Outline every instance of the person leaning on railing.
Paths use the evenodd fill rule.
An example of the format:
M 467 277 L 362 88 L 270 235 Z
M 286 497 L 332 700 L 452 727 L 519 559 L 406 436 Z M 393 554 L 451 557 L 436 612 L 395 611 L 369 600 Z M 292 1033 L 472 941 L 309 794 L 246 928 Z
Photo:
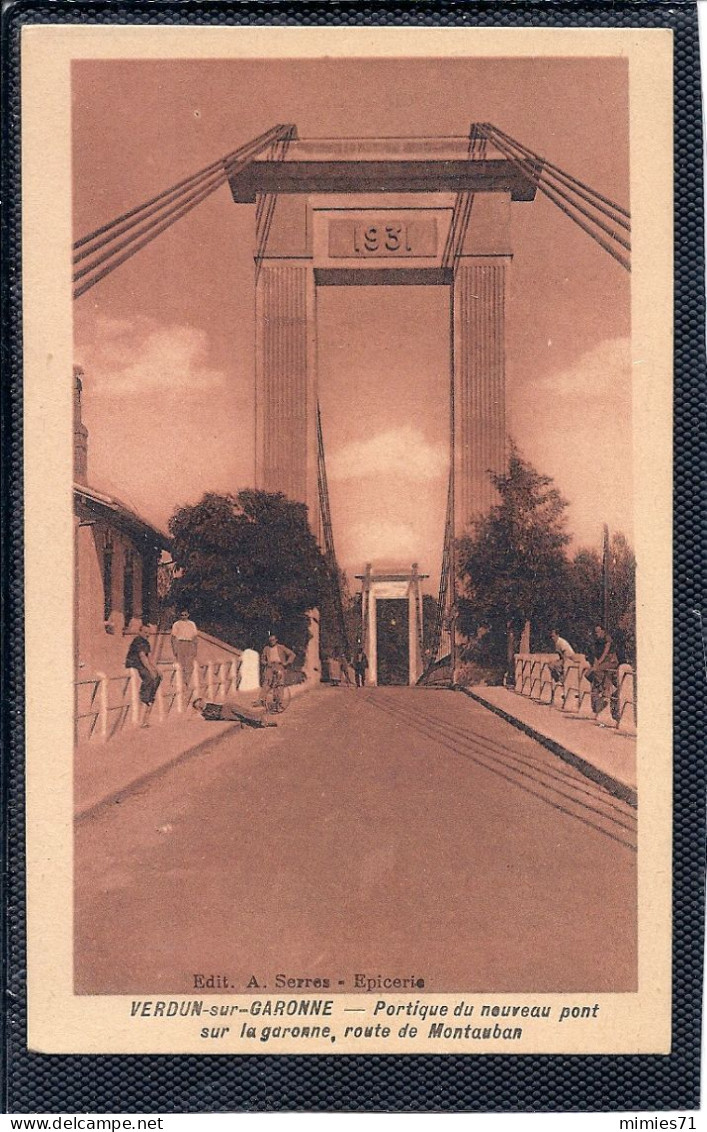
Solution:
M 573 658 L 577 655 L 570 643 L 565 639 L 560 636 L 557 629 L 552 629 L 550 634 L 553 642 L 553 646 L 554 650 L 558 655 L 559 660 L 550 666 L 551 675 L 554 681 L 560 683 L 564 682 L 567 660 Z
M 595 659 L 585 674 L 590 680 L 592 689 L 591 696 L 593 712 L 599 716 L 608 703 L 611 707 L 612 713 L 616 718 L 617 706 L 617 679 L 619 659 L 615 642 L 613 637 L 606 627 L 597 624 L 595 628 Z

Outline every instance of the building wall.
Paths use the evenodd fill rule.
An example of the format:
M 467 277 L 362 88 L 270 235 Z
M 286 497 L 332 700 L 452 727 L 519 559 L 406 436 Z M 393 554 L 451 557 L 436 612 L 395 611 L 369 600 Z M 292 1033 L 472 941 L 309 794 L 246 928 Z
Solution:
M 157 558 L 153 548 L 145 545 L 103 518 L 99 518 L 87 508 L 79 504 L 77 510 L 76 552 L 77 556 L 77 633 L 76 652 L 79 671 L 113 671 L 122 668 L 130 641 L 140 627 L 144 613 L 149 623 L 154 623 L 156 615 L 155 603 Z M 110 612 L 106 620 L 107 605 L 104 578 L 107 543 L 112 547 L 112 574 L 110 590 Z M 126 562 L 128 555 L 132 555 L 132 610 L 126 611 Z M 143 610 L 144 598 L 143 578 L 146 572 L 155 573 L 155 578 L 147 596 L 151 608 Z

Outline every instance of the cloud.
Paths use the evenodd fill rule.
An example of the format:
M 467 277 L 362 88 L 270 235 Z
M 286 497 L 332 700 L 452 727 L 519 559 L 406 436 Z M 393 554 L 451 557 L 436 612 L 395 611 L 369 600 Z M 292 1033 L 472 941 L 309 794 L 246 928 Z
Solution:
M 388 562 L 403 563 L 412 560 L 419 556 L 421 536 L 410 524 L 392 521 L 364 522 L 355 524 L 342 532 L 341 543 L 342 559 L 349 563 L 362 564 L 367 560 L 380 565 Z
M 525 455 L 543 472 L 553 477 L 557 486 L 570 503 L 569 529 L 578 543 L 597 544 L 603 522 L 631 537 L 633 528 L 632 399 L 633 379 L 629 339 L 603 340 L 565 369 L 544 375 L 523 390 L 517 389 L 509 400 L 509 430 Z
M 364 440 L 352 441 L 327 456 L 327 476 L 333 481 L 358 479 L 369 476 L 395 476 L 418 482 L 431 481 L 447 475 L 449 455 L 445 446 L 441 444 L 431 444 L 419 429 L 408 426 L 379 433 Z
M 165 325 L 143 316 L 131 320 L 100 317 L 77 328 L 76 360 L 84 369 L 93 394 L 111 396 L 128 394 L 146 397 L 156 394 L 173 399 L 181 400 L 212 394 L 225 386 L 226 374 L 208 365 L 208 337 L 203 330 L 184 325 Z
M 632 371 L 631 352 L 631 340 L 626 338 L 604 340 L 582 355 L 567 369 L 543 375 L 534 385 L 534 393 L 541 394 L 548 393 L 580 400 L 590 398 L 595 403 L 604 396 L 613 399 L 618 392 L 625 390 L 630 400 Z

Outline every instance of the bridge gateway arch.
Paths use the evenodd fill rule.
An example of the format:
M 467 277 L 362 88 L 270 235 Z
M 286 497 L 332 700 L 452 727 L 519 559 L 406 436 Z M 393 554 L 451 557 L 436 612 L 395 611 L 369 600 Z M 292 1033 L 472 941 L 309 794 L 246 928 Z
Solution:
M 495 491 L 488 475 L 505 469 L 505 310 L 508 270 L 511 261 L 510 220 L 512 202 L 530 202 L 539 192 L 629 272 L 631 212 L 489 122 L 472 123 L 468 137 L 299 139 L 295 125 L 277 125 L 74 242 L 72 276 L 76 300 L 228 182 L 235 203 L 256 204 L 255 484 L 261 489 L 280 492 L 307 505 L 334 579 L 338 579 L 328 495 L 317 389 L 317 291 L 322 286 L 398 285 L 445 286 L 449 289 L 450 378 L 449 383 L 450 469 L 440 585 L 430 657 L 455 656 L 455 535 L 493 504 Z M 343 641 L 347 637 L 340 591 L 337 606 Z
M 319 287 L 375 285 L 445 286 L 450 295 L 450 453 L 452 461 L 453 523 L 457 532 L 490 507 L 494 491 L 487 472 L 502 472 L 505 464 L 505 312 L 508 267 L 511 261 L 510 224 L 511 202 L 532 202 L 536 193 L 535 180 L 472 127 L 469 137 L 297 139 L 294 128 L 267 153 L 262 153 L 228 178 L 235 203 L 256 203 L 256 346 L 255 351 L 256 485 L 266 491 L 279 491 L 308 505 L 313 524 L 321 524 L 317 458 L 317 293 Z M 531 167 L 536 178 L 542 165 Z

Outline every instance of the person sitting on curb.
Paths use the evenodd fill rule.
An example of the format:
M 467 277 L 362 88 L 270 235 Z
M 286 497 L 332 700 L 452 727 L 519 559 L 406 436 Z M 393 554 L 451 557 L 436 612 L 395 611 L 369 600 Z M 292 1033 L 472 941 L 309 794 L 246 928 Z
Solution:
M 200 713 L 205 720 L 214 721 L 236 721 L 242 724 L 256 728 L 277 726 L 276 721 L 269 718 L 267 713 L 254 713 L 233 701 L 226 701 L 222 703 L 210 703 L 201 698 L 196 698 L 192 703 L 193 708 Z

